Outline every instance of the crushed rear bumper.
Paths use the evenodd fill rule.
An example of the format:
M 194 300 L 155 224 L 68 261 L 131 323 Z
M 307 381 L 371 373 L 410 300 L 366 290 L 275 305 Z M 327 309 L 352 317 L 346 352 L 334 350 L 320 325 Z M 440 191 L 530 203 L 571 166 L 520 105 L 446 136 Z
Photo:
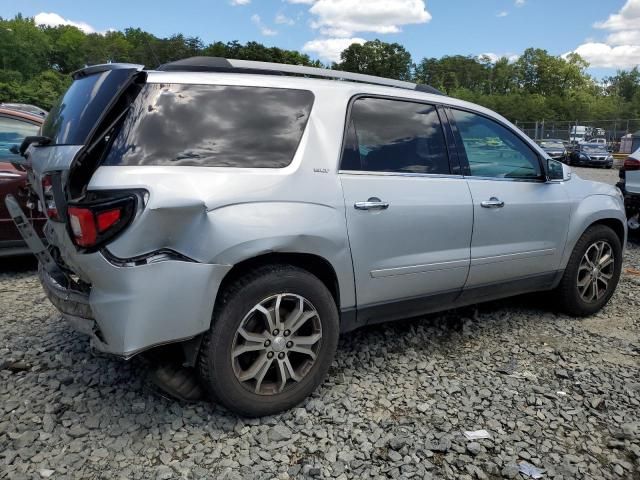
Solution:
M 84 272 L 88 272 L 92 281 L 89 293 L 83 293 L 61 285 L 44 269 L 40 268 L 40 280 L 49 298 L 75 330 L 90 336 L 93 345 L 99 351 L 127 358 L 155 346 L 191 339 L 209 328 L 218 287 L 231 266 L 170 260 L 130 267 L 122 267 L 111 264 L 101 253 L 94 253 L 81 260 Z

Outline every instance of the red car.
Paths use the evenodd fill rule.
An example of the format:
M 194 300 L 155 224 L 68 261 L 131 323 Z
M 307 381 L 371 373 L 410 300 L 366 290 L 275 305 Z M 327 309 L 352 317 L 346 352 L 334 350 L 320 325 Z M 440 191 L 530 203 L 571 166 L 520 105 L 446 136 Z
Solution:
M 6 108 L 0 108 L 0 257 L 5 256 L 30 253 L 13 222 L 4 204 L 4 197 L 8 194 L 13 194 L 19 202 L 25 213 L 29 215 L 38 233 L 42 236 L 42 229 L 46 220 L 43 214 L 35 208 L 30 208 L 27 204 L 27 177 L 25 172 L 18 169 L 11 164 L 12 159 L 21 158 L 10 151 L 12 146 L 21 144 L 22 140 L 27 136 L 37 135 L 44 118 L 43 116 Z

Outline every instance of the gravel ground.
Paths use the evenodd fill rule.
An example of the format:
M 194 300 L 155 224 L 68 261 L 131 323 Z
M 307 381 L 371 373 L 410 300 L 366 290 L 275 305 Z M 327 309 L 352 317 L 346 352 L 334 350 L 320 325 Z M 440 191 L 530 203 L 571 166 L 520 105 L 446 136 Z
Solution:
M 300 407 L 280 415 L 252 420 L 241 419 L 205 402 L 186 404 L 161 397 L 145 379 L 149 367 L 138 357 L 129 362 L 91 354 L 87 340 L 67 327 L 42 293 L 30 261 L 2 262 L 0 279 L 0 478 L 278 478 L 528 478 L 518 474 L 518 463 L 524 461 L 545 470 L 543 478 L 640 478 L 640 245 L 631 243 L 626 252 L 623 277 L 614 298 L 602 312 L 588 319 L 578 320 L 555 314 L 544 296 L 527 296 L 433 316 L 363 329 L 343 338 L 328 380 Z M 576 169 L 583 176 L 605 175 L 604 179 L 615 183 L 616 171 Z M 462 431 L 487 429 L 492 438 L 468 441 Z

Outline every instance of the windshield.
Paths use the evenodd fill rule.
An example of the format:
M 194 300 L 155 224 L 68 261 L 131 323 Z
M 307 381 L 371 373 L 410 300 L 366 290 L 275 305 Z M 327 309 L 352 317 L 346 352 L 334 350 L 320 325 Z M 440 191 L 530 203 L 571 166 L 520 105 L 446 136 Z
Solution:
M 543 148 L 560 148 L 560 149 L 564 148 L 564 146 L 561 142 L 549 141 L 541 141 L 540 144 Z
M 115 69 L 94 74 L 74 81 L 71 86 L 50 112 L 43 126 L 42 134 L 51 139 L 51 144 L 83 145 L 90 133 L 113 98 L 128 81 L 132 73 L 132 69 Z
M 584 145 L 581 147 L 584 152 L 591 153 L 608 153 L 606 147 L 606 145 L 598 144 L 587 144 L 589 145 Z

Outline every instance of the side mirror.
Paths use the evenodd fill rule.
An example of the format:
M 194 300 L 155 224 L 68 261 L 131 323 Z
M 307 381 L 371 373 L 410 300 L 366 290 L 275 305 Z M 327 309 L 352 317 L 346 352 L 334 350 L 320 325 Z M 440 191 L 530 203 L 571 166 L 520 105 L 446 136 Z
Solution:
M 11 146 L 9 150 L 10 152 L 16 155 L 20 155 L 19 146 L 20 145 L 15 144 Z
M 568 181 L 571 177 L 571 168 L 568 166 L 558 161 L 548 158 L 546 159 L 547 169 L 547 179 L 550 181 Z

